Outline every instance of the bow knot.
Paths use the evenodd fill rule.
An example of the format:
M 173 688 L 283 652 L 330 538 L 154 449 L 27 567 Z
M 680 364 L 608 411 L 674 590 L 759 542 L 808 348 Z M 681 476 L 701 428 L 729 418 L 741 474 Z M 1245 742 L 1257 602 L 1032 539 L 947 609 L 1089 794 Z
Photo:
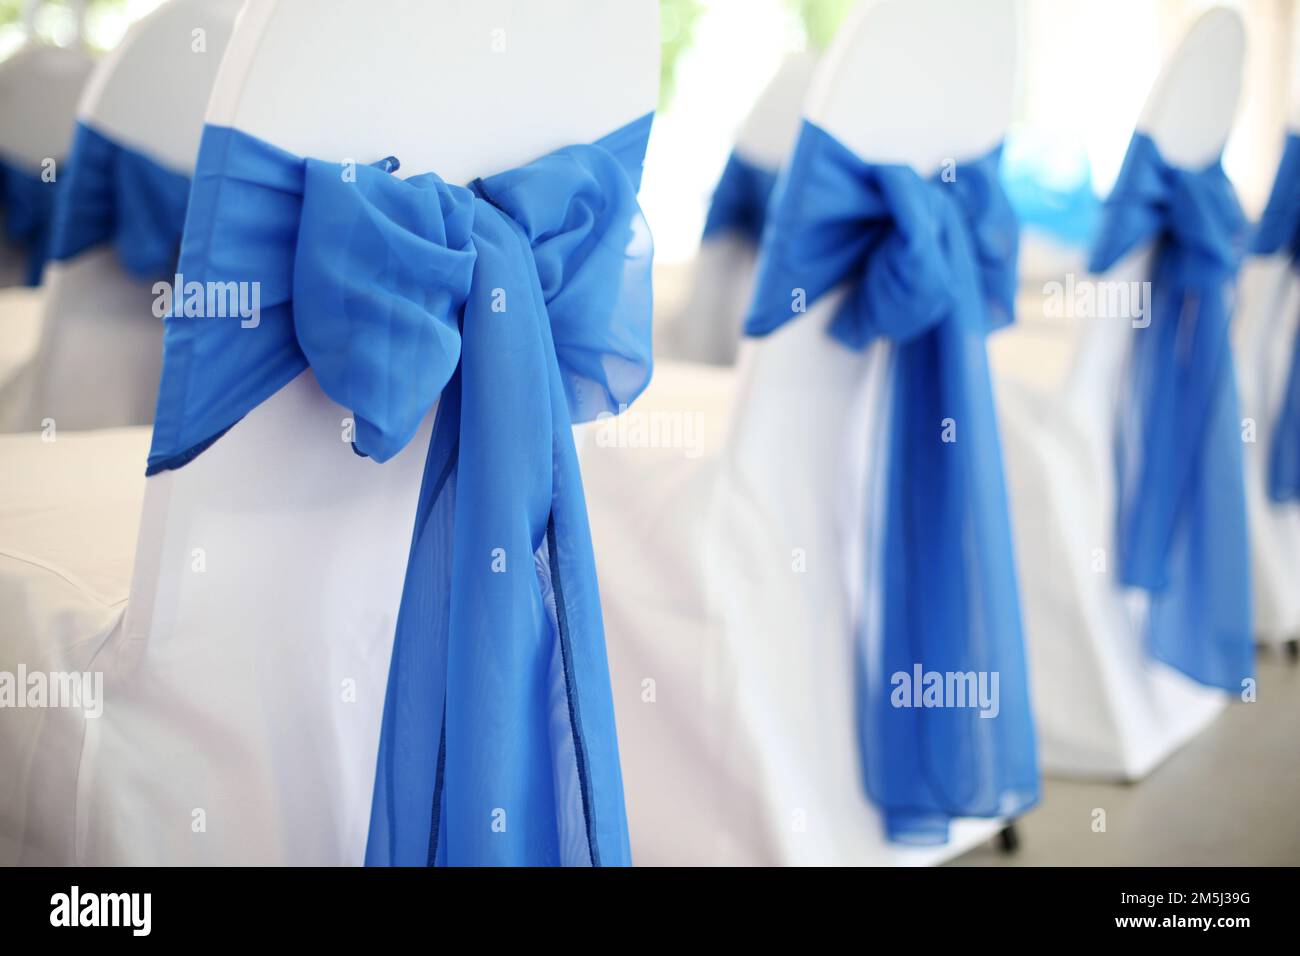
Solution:
M 1138 133 L 1131 144 L 1115 186 L 1104 207 L 1102 222 L 1091 254 L 1089 268 L 1094 274 L 1104 271 L 1141 243 L 1155 241 L 1177 248 L 1178 280 L 1196 284 L 1217 283 L 1236 271 L 1243 250 L 1244 218 L 1230 182 L 1218 161 L 1201 170 L 1190 170 L 1167 163 L 1150 137 Z
M 860 350 L 880 335 L 898 342 L 912 341 L 948 318 L 987 332 L 1009 322 L 1013 313 L 1017 240 L 1015 218 L 997 180 L 997 150 L 970 163 L 946 163 L 928 180 L 904 165 L 867 165 L 822 129 L 807 123 L 780 187 L 772 211 L 774 237 L 765 249 L 766 260 L 747 327 L 750 335 L 770 332 L 798 314 L 802 307 L 839 285 L 848 285 L 847 295 L 830 325 L 830 334 L 847 347 Z
M 878 230 L 878 237 L 860 267 L 855 307 L 841 309 L 830 329 L 839 342 L 861 349 L 879 333 L 900 343 L 916 338 L 954 311 L 959 283 L 949 251 L 970 243 L 965 230 L 964 194 L 951 183 L 922 179 L 908 167 L 887 167 L 877 171 L 874 187 L 878 193 L 882 214 L 878 222 L 863 222 L 864 231 Z
M 430 172 L 403 180 L 390 174 L 398 165 L 392 156 L 370 166 L 305 159 L 231 128 L 209 127 L 204 132 L 182 257 L 189 265 L 178 280 L 256 286 L 260 314 L 243 329 L 239 322 L 172 316 L 166 328 L 166 357 L 175 370 L 163 376 L 150 470 L 163 470 L 215 436 L 309 365 L 329 396 L 355 413 L 357 451 L 382 462 L 404 447 L 457 368 L 462 355 L 465 314 L 478 281 L 487 293 L 477 311 L 534 324 L 554 359 L 573 422 L 583 422 L 631 403 L 650 379 L 650 237 L 636 199 L 648 117 L 590 144 L 564 147 L 523 166 L 456 187 Z M 499 232 L 503 223 L 518 241 L 487 243 L 485 231 Z M 201 377 L 190 370 L 196 359 L 212 370 Z
M 469 291 L 476 259 L 472 238 L 475 212 L 473 194 L 464 187 L 451 186 L 432 173 L 401 181 L 377 166 L 350 167 L 309 159 L 305 167 L 301 220 L 293 278 L 293 322 L 297 341 L 325 392 L 353 412 L 356 423 L 354 445 L 358 452 L 384 462 L 406 446 L 460 362 L 459 315 Z

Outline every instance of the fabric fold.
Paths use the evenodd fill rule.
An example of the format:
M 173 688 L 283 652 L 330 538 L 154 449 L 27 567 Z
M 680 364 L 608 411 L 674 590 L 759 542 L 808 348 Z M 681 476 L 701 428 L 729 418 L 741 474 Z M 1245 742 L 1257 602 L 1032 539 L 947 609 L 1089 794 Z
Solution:
M 165 167 L 149 156 L 82 122 L 78 123 L 64 174 L 65 184 L 55 205 L 49 253 L 52 259 L 64 262 L 100 245 L 110 244 L 125 271 L 142 281 L 171 277 L 177 265 L 190 187 L 190 177 Z
M 805 122 L 789 166 L 776 187 L 760 257 L 759 279 L 745 330 L 754 336 L 773 332 L 837 287 L 846 290 L 827 332 L 848 349 L 862 350 L 881 337 L 893 342 L 884 472 L 883 528 L 862 529 L 863 545 L 876 553 L 864 566 L 879 570 L 864 586 L 879 597 L 880 615 L 855 622 L 859 746 L 866 789 L 883 813 L 889 838 L 906 843 L 945 843 L 952 818 L 1015 816 L 1038 800 L 1038 779 L 1010 528 L 985 337 L 1013 319 L 1017 225 L 997 177 L 998 149 L 967 163 L 950 163 L 928 180 L 907 166 L 868 164 L 816 124 Z M 935 701 L 928 691 L 936 677 L 955 694 Z
M 1105 204 L 1089 268 L 1100 274 L 1142 244 L 1155 243 L 1149 325 L 1133 330 L 1117 450 L 1118 498 L 1117 502 L 1118 574 L 1120 582 L 1150 595 L 1146 637 L 1152 655 L 1204 684 L 1237 693 L 1253 671 L 1253 644 L 1241 426 L 1229 333 L 1235 279 L 1242 255 L 1245 223 L 1232 187 L 1217 160 L 1201 170 L 1185 170 L 1164 160 L 1152 138 L 1138 132 L 1132 140 L 1117 182 Z
M 185 281 L 258 282 L 262 288 L 257 323 L 178 315 L 167 318 L 163 377 L 149 470 L 162 470 L 209 443 L 308 366 L 328 396 L 354 413 L 354 451 L 382 463 L 404 449 L 435 402 L 438 410 L 425 463 L 389 671 L 366 859 L 372 865 L 616 865 L 631 862 L 598 591 L 571 425 L 630 404 L 650 380 L 650 237 L 635 197 L 651 119 L 648 115 L 590 145 L 564 147 L 521 167 L 456 187 L 429 173 L 399 180 L 390 161 L 364 166 L 303 159 L 234 129 L 211 127 L 204 131 L 181 260 Z
M 777 173 L 749 160 L 737 151 L 732 151 L 712 195 L 702 237 L 707 238 L 726 233 L 739 235 L 755 246 L 759 244 L 764 228 L 768 204 L 777 179 Z
M 48 256 L 51 224 L 59 182 L 57 178 L 47 181 L 40 171 L 33 171 L 12 161 L 0 158 L 0 213 L 3 217 L 5 237 L 24 251 L 27 257 L 25 284 L 35 287 L 39 285 Z

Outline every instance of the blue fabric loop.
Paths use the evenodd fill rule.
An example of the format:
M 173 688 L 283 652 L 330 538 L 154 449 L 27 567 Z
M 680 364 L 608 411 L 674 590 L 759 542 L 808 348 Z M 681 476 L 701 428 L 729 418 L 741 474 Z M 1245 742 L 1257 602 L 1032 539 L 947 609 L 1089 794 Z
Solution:
M 760 243 L 764 227 L 767 207 L 777 179 L 777 173 L 750 161 L 737 152 L 733 151 L 714 190 L 703 233 L 705 239 L 721 234 L 732 233 L 740 236 L 756 246 Z
M 24 280 L 28 286 L 39 286 L 48 253 L 50 227 L 59 180 L 46 181 L 39 172 L 35 172 L 7 160 L 0 159 L 0 211 L 3 215 L 6 238 L 26 252 L 27 264 Z
M 164 167 L 145 154 L 124 145 L 84 123 L 77 124 L 72 149 L 64 170 L 65 186 L 56 205 L 50 251 L 51 258 L 64 262 L 102 244 L 111 244 L 124 270 L 141 281 L 171 276 L 177 264 L 190 187 L 189 177 Z
M 439 404 L 422 482 L 389 674 L 367 852 L 371 864 L 626 864 L 630 855 L 598 592 L 571 424 L 629 404 L 650 380 L 650 238 L 635 196 L 652 116 L 647 115 L 591 145 L 570 146 L 463 188 L 430 173 L 397 180 L 392 162 L 354 166 L 298 157 L 234 129 L 205 129 L 180 261 L 185 281 L 260 282 L 261 317 L 254 328 L 233 320 L 170 315 L 150 471 L 159 471 L 220 433 L 310 365 L 326 394 L 354 412 L 356 451 L 382 463 L 405 447 L 436 400 Z
M 1269 200 L 1253 239 L 1252 250 L 1258 254 L 1288 253 L 1294 269 L 1300 261 L 1300 135 L 1292 132 L 1288 137 Z M 1268 488 L 1270 497 L 1277 502 L 1300 501 L 1300 331 L 1291 344 L 1291 362 L 1281 406 L 1271 437 L 1268 467 Z
M 808 306 L 839 286 L 847 291 L 828 331 L 842 345 L 859 351 L 881 336 L 895 342 L 880 579 L 865 584 L 881 601 L 878 652 L 868 652 L 870 621 L 859 622 L 857 672 L 859 741 L 866 789 L 882 809 L 889 838 L 908 843 L 945 843 L 952 818 L 1013 816 L 1037 802 L 1038 778 L 1008 512 L 985 341 L 987 333 L 1012 321 L 1016 278 L 1017 224 L 997 178 L 999 150 L 923 178 L 908 166 L 868 164 L 818 126 L 805 122 L 792 159 L 774 195 L 747 332 L 763 336 L 796 317 L 800 289 Z M 990 690 L 997 680 L 997 715 L 981 716 L 978 706 L 926 706 L 921 691 L 902 693 L 902 682 L 931 674 L 971 676 Z
M 1243 249 L 1245 223 L 1230 183 L 1217 160 L 1202 170 L 1185 170 L 1166 161 L 1148 135 L 1137 133 L 1132 140 L 1115 187 L 1106 202 L 1089 268 L 1099 273 L 1142 244 L 1155 242 L 1150 327 L 1134 329 L 1117 457 L 1119 572 L 1120 582 L 1151 594 L 1148 642 L 1152 655 L 1202 683 L 1235 692 L 1253 672 L 1249 567 L 1239 409 L 1228 333 L 1232 292 Z

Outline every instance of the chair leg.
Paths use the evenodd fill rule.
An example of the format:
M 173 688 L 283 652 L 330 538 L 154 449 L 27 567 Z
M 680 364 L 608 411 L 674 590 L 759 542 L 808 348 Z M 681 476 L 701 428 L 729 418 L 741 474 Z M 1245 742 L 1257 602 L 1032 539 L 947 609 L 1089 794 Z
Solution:
M 1014 821 L 1010 821 L 999 833 L 997 838 L 999 851 L 1006 855 L 1012 855 L 1018 851 L 1020 844 L 1020 837 Z

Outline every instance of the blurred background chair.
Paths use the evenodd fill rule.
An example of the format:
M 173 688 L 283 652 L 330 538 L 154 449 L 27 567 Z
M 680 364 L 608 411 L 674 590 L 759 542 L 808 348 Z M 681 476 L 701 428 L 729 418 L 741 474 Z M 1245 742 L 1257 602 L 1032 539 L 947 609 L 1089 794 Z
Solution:
M 955 820 L 946 843 L 921 847 L 890 843 L 882 812 L 867 798 L 859 749 L 855 665 L 865 588 L 863 537 L 881 534 L 866 499 L 880 461 L 868 452 L 880 426 L 891 351 L 886 344 L 859 355 L 826 335 L 839 298 L 833 295 L 781 330 L 742 347 L 732 402 L 714 402 L 717 371 L 660 363 L 653 385 L 624 419 L 587 427 L 582 460 L 602 590 L 635 857 L 644 863 L 935 863 L 998 832 L 1000 820 Z M 804 115 L 870 163 L 904 163 L 928 178 L 946 158 L 974 159 L 998 144 L 1010 116 L 1016 56 L 1014 4 L 865 3 L 822 61 Z M 977 28 L 982 39 L 978 47 L 967 40 Z M 1007 701 L 1017 693 L 1009 673 Z
M 241 3 L 237 0 L 172 0 L 136 23 L 113 53 L 99 64 L 83 94 L 81 131 L 89 147 L 64 164 L 63 227 L 69 237 L 90 237 L 94 244 L 68 263 L 55 263 L 31 317 L 50 354 L 42 371 L 59 368 L 66 394 L 53 394 L 44 409 L 32 409 L 39 385 L 31 355 L 21 363 L 15 338 L 0 340 L 0 354 L 15 360 L 12 377 L 0 387 L 11 427 L 20 421 L 19 408 L 33 415 L 28 435 L 3 437 L 5 497 L 13 506 L 5 522 L 3 603 L 15 613 L 1 651 L 6 670 L 76 657 L 104 636 L 124 605 L 139 517 L 149 430 L 119 429 L 82 437 L 66 431 L 77 417 L 53 418 L 67 410 L 125 425 L 134 417 L 123 412 L 124 405 L 151 421 L 161 354 L 162 322 L 153 315 L 151 286 L 129 276 L 118 256 L 137 257 L 163 240 L 169 281 L 183 220 L 188 178 L 157 165 L 150 155 L 183 170 L 192 169 L 212 82 Z M 52 759 L 70 758 L 60 734 L 40 736 L 46 722 L 39 711 L 8 711 L 0 730 L 0 764 L 25 769 L 8 777 L 0 801 L 0 859 L 10 860 L 22 842 L 28 763 L 42 738 L 51 748 Z M 175 198 L 162 206 L 152 187 L 159 176 L 182 180 L 178 219 Z M 132 399 L 150 384 L 154 395 Z M 4 314 L 6 328 L 20 316 Z M 167 83 L 159 83 L 159 68 L 166 70 Z
M 38 344 L 44 299 L 41 285 L 55 203 L 72 134 L 76 105 L 94 62 L 88 50 L 78 40 L 67 46 L 57 46 L 37 38 L 32 28 L 40 3 L 26 0 L 17 27 L 20 47 L 0 62 L 0 228 L 0 316 L 5 332 L 0 338 L 0 430 L 29 380 L 27 371 Z
M 768 201 L 798 132 L 804 100 L 817 60 L 813 52 L 790 54 L 765 89 L 744 124 L 714 192 L 683 310 L 664 318 L 656 331 L 656 354 L 662 358 L 726 366 L 733 365 L 742 335 L 743 318 L 752 293 L 753 274 Z
M 1119 585 L 1122 563 L 1116 454 L 1124 420 L 1135 412 L 1133 350 L 1137 337 L 1166 331 L 1179 316 L 1145 314 L 1153 328 L 1140 328 L 1142 316 L 1124 311 L 1112 315 L 1104 310 L 1086 319 L 1066 387 L 1060 392 L 1044 391 L 1001 376 L 1000 398 L 1035 704 L 1046 772 L 1138 779 L 1203 728 L 1221 709 L 1228 696 L 1219 688 L 1205 686 L 1153 657 L 1150 603 Z M 1244 49 L 1240 17 L 1220 8 L 1202 16 L 1166 64 L 1147 99 L 1135 140 L 1147 136 L 1176 169 L 1198 172 L 1216 164 L 1236 111 Z M 1158 238 L 1141 247 L 1098 278 L 1079 278 L 1096 290 L 1110 283 L 1129 291 L 1151 281 L 1156 309 L 1166 289 L 1152 273 L 1160 247 Z M 1212 483 L 1224 515 L 1243 507 L 1236 424 L 1225 439 L 1233 442 L 1216 455 L 1223 468 L 1195 464 L 1194 481 Z M 1246 581 L 1245 561 L 1193 539 L 1206 559 L 1221 562 L 1220 576 Z M 1193 418 L 1199 435 L 1209 429 L 1210 412 L 1180 407 L 1162 425 L 1171 429 Z M 1215 622 L 1205 617 L 1191 628 L 1187 641 L 1213 641 Z M 1112 210 L 1116 219 L 1149 215 L 1137 197 L 1128 198 L 1133 207 Z M 1184 494 L 1172 484 L 1150 491 L 1181 503 Z M 1225 341 L 1222 354 L 1231 378 L 1231 359 Z M 1235 385 L 1224 386 L 1235 406 Z M 1185 547 L 1188 521 L 1179 523 Z
M 1295 585 L 1300 561 L 1300 502 L 1296 502 L 1292 482 L 1282 472 L 1294 467 L 1294 454 L 1278 447 L 1279 442 L 1294 450 L 1296 427 L 1296 367 L 1300 284 L 1296 276 L 1297 234 L 1300 206 L 1300 112 L 1298 107 L 1292 119 L 1271 196 L 1241 274 L 1238 313 L 1234 330 L 1240 382 L 1243 427 L 1252 431 L 1243 434 L 1251 542 L 1251 563 L 1256 633 L 1263 644 L 1286 643 L 1294 660 L 1300 647 L 1300 588 Z
M 22 27 L 28 38 L 21 48 L 0 63 L 0 214 L 5 228 L 0 243 L 0 286 L 38 286 L 41 282 L 56 194 L 70 143 L 77 102 L 94 62 L 80 41 L 67 46 L 50 45 L 34 37 L 32 27 L 40 2 L 29 0 L 24 4 Z M 9 309 L 24 308 L 21 299 L 8 298 L 0 306 Z M 77 4 L 79 28 L 85 4 Z
M 33 355 L 24 363 L 18 353 L 28 340 L 0 346 L 0 363 L 9 365 L 9 381 L 0 381 L 0 431 L 34 431 L 51 427 L 78 430 L 148 424 L 153 420 L 162 355 L 162 324 L 157 281 L 172 285 L 203 113 L 241 0 L 171 0 L 137 23 L 119 46 L 98 65 L 81 99 L 73 149 L 63 166 L 62 183 L 49 245 L 51 259 L 44 297 L 35 318 L 39 333 Z

